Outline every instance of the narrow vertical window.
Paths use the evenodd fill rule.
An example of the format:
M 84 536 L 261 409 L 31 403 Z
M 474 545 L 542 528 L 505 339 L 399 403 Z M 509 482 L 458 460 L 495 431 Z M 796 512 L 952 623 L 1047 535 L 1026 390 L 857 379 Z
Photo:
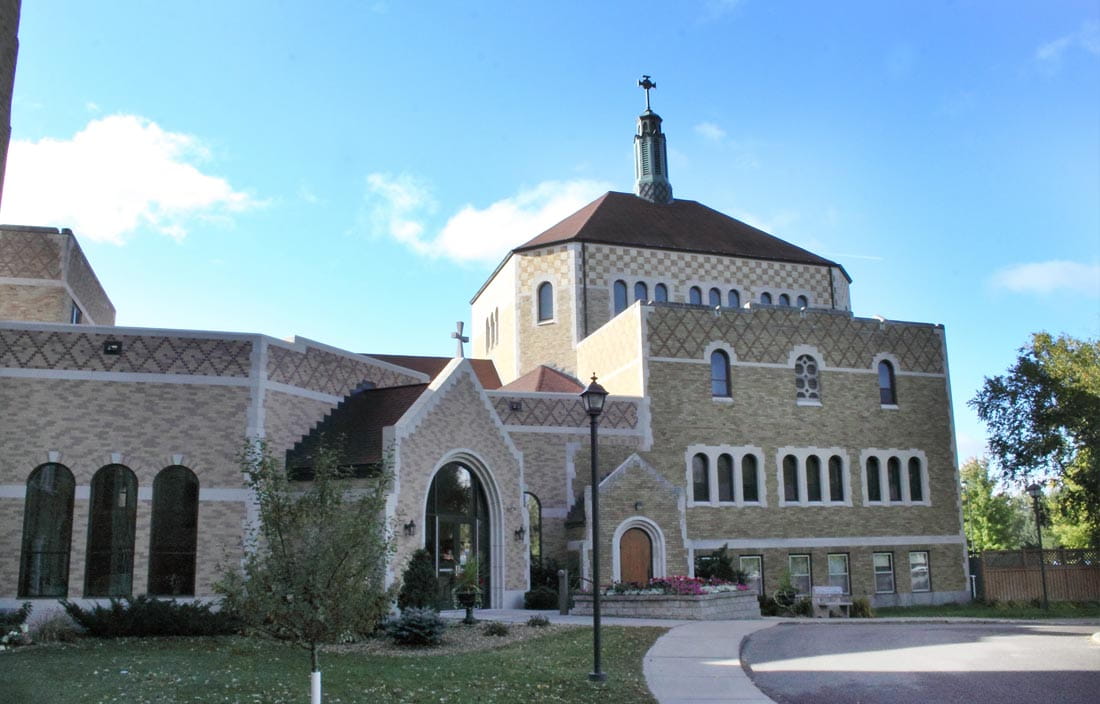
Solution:
M 788 502 L 799 502 L 798 461 L 793 455 L 786 455 L 783 460 L 784 499 Z
M 887 361 L 880 361 L 878 365 L 878 382 L 880 394 L 880 401 L 881 405 L 896 405 L 897 401 L 894 370 L 891 364 Z
M 85 575 L 85 595 L 89 597 L 106 597 L 129 596 L 132 591 L 137 489 L 136 477 L 130 469 L 122 465 L 112 464 L 101 468 L 93 477 L 91 485 L 89 521 Z
M 485 320 L 485 344 L 487 351 L 491 346 L 490 321 L 488 317 Z
M 668 301 L 668 293 L 667 286 L 662 283 L 657 283 L 654 289 L 654 297 L 656 302 L 661 302 L 663 303 Z
M 810 555 L 802 554 L 800 555 L 789 555 L 789 570 L 791 578 L 791 584 L 796 590 L 799 596 L 807 596 L 810 594 L 812 582 Z
M 844 501 L 843 462 L 839 456 L 835 455 L 830 457 L 828 465 L 830 501 L 837 502 Z
M 694 455 L 692 462 L 693 496 L 695 502 L 709 502 L 710 498 L 709 477 L 709 465 L 707 456 L 701 453 Z
M 821 463 L 820 458 L 815 455 L 809 455 L 806 460 L 807 500 L 811 502 L 822 502 L 822 496 Z
M 868 500 L 872 502 L 878 502 L 882 501 L 880 469 L 880 463 L 877 457 L 871 457 L 867 458 L 866 465 L 866 476 Z
M 761 304 L 770 305 L 772 304 L 772 298 L 771 293 L 765 292 L 761 294 L 760 299 Z
M 715 350 L 711 355 L 710 361 L 711 371 L 712 397 L 718 397 L 727 398 L 731 397 L 731 391 L 729 375 L 729 357 L 723 350 Z
M 153 595 L 195 595 L 199 483 L 194 473 L 186 467 L 175 465 L 161 470 L 154 479 L 148 592 Z
M 77 304 L 74 301 L 71 306 L 70 317 L 70 324 L 78 324 L 82 323 L 83 319 L 83 314 L 81 310 Z
M 493 313 L 492 322 L 492 338 L 494 347 L 499 341 L 499 309 L 495 308 Z
M 909 553 L 909 558 L 911 578 L 911 588 L 913 592 L 926 592 L 930 591 L 929 553 L 926 551 L 915 551 Z
M 646 282 L 636 282 L 634 288 L 634 300 L 643 302 L 648 301 L 648 290 Z
M 71 471 L 63 465 L 50 463 L 37 467 L 28 478 L 25 498 L 18 596 L 22 598 L 49 597 L 67 597 L 75 481 Z
M 702 292 L 700 288 L 696 286 L 692 286 L 689 290 L 689 304 L 700 305 L 702 304 Z
M 887 461 L 887 472 L 889 495 L 890 502 L 900 502 L 902 499 L 901 473 L 900 460 L 896 457 L 891 456 Z
M 541 503 L 534 493 L 524 492 L 524 499 L 525 506 L 528 516 L 531 565 L 541 564 L 542 544 L 542 520 Z
M 748 454 L 742 458 L 742 500 L 745 502 L 759 502 L 759 492 L 757 466 L 757 459 L 755 455 Z
M 801 355 L 796 360 L 794 370 L 795 374 L 796 400 L 801 401 L 820 401 L 820 391 L 819 369 L 816 361 L 811 355 Z
M 740 296 L 738 290 L 734 289 L 730 289 L 728 292 L 728 306 L 732 308 L 740 308 Z
M 895 592 L 892 553 L 873 553 L 873 559 L 875 590 L 876 593 L 891 593 Z
M 538 289 L 538 322 L 544 322 L 552 320 L 554 317 L 553 285 L 548 282 L 543 282 Z
M 914 457 L 908 461 L 908 477 L 910 492 L 910 500 L 915 501 L 923 501 L 923 482 L 921 462 L 918 458 Z
M 827 556 L 828 564 L 828 585 L 836 587 L 841 587 L 843 594 L 850 594 L 849 557 L 847 554 L 830 554 Z
M 728 454 L 722 454 L 718 457 L 717 464 L 718 486 L 718 500 L 724 502 L 732 502 L 735 500 L 734 493 L 734 469 L 732 456 Z
M 739 557 L 739 570 L 746 575 L 746 586 L 752 591 L 759 595 L 764 595 L 764 590 L 762 564 L 762 555 L 744 555 Z
M 621 280 L 614 281 L 613 291 L 614 314 L 617 315 L 626 309 L 628 303 L 627 298 L 627 284 Z
M 721 291 L 717 288 L 710 288 L 708 292 L 708 304 L 713 307 L 717 307 L 721 305 Z
M 789 295 L 784 293 L 785 294 L 780 294 L 778 301 L 779 305 L 784 306 L 790 306 L 790 299 Z
M 796 302 L 797 307 L 804 308 L 808 307 L 808 301 L 807 296 L 801 295 L 797 297 Z

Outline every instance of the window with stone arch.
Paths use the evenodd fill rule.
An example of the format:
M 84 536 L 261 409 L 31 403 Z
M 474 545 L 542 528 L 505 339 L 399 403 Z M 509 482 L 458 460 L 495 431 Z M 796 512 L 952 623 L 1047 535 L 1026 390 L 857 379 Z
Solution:
M 808 298 L 804 295 L 799 295 L 796 300 L 796 306 L 800 308 L 804 308 L 808 307 Z
M 530 557 L 532 565 L 540 564 L 542 552 L 542 514 L 541 503 L 535 494 L 528 492 L 523 492 L 525 509 L 528 515 Z
M 648 288 L 646 283 L 640 281 L 635 283 L 634 288 L 634 300 L 644 302 L 648 301 Z
M 883 360 L 878 363 L 878 381 L 881 405 L 897 405 L 897 401 L 894 370 L 892 365 L 889 361 Z
M 628 302 L 628 291 L 626 282 L 622 280 L 616 280 L 613 285 L 613 297 L 614 315 L 617 315 L 626 309 Z
M 75 482 L 72 472 L 66 466 L 56 463 L 47 463 L 36 468 L 28 478 L 25 497 L 18 594 L 19 598 L 54 597 L 65 598 L 68 593 L 68 584 Z
M 85 573 L 85 597 L 107 597 L 128 596 L 132 593 L 133 565 L 137 495 L 137 481 L 133 471 L 121 464 L 111 464 L 103 467 L 93 476 L 91 484 L 88 534 Z
M 692 465 L 693 499 L 695 503 L 710 502 L 709 464 L 708 458 L 704 453 L 699 453 L 693 456 Z
M 722 300 L 721 291 L 717 288 L 710 288 L 708 292 L 708 306 L 717 307 L 721 305 Z
M 790 298 L 788 294 L 784 293 L 785 294 L 780 294 L 779 299 L 779 305 L 784 306 L 790 306 Z
M 667 286 L 663 283 L 657 283 L 654 289 L 654 301 L 663 303 L 668 301 L 668 291 Z
M 188 467 L 173 465 L 161 470 L 154 479 L 153 492 L 148 593 L 152 595 L 177 596 L 190 596 L 195 594 L 199 485 L 197 477 Z
M 802 402 L 820 402 L 821 392 L 818 363 L 812 355 L 801 355 L 796 359 L 794 368 L 795 376 L 796 400 Z
M 549 282 L 544 282 L 538 286 L 538 322 L 547 322 L 554 319 L 553 285 Z
M 689 303 L 695 305 L 702 305 L 702 293 L 701 289 L 697 286 L 692 286 L 689 290 Z
M 761 304 L 770 305 L 772 304 L 772 298 L 771 293 L 765 292 L 761 294 L 760 299 Z
M 740 295 L 738 289 L 730 289 L 728 292 L 728 307 L 735 308 L 740 307 Z
M 721 350 L 716 350 L 711 353 L 710 359 L 711 375 L 711 384 L 712 396 L 715 398 L 731 398 L 730 369 L 730 364 L 729 357 L 725 351 Z

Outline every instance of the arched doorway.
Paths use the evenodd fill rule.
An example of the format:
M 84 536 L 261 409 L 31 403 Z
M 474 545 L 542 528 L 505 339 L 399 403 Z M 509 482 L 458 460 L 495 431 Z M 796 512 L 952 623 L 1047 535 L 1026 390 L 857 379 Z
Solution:
M 652 542 L 647 532 L 635 526 L 624 532 L 620 540 L 620 557 L 621 581 L 646 584 L 653 576 Z
M 451 462 L 439 470 L 432 482 L 427 498 L 425 547 L 433 555 L 439 588 L 438 603 L 440 608 L 452 608 L 452 593 L 455 571 L 470 560 L 476 559 L 479 567 L 483 603 L 488 606 L 491 592 L 490 573 L 491 560 L 489 511 L 485 493 L 478 476 L 467 466 L 458 462 Z

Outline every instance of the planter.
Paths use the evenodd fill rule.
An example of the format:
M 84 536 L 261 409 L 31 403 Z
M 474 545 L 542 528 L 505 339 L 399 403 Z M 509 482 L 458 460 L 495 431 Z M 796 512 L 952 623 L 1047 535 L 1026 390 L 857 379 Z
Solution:
M 618 617 L 685 620 L 714 620 L 755 619 L 761 617 L 757 593 L 748 591 L 738 591 L 696 595 L 673 595 L 669 594 L 647 595 L 600 595 L 601 617 Z M 592 594 L 577 593 L 571 615 L 592 615 Z
M 477 602 L 479 594 L 477 591 L 455 591 L 455 598 L 458 604 L 466 609 L 466 615 L 463 621 L 466 624 L 473 624 L 477 622 L 473 615 L 473 610 Z

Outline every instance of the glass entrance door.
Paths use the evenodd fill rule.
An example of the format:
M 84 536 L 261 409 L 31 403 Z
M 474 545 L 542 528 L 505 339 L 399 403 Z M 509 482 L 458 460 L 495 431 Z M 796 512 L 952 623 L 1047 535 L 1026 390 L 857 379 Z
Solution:
M 438 587 L 438 608 L 447 609 L 454 608 L 452 595 L 456 573 L 470 560 L 477 559 L 483 607 L 488 607 L 490 594 L 489 571 L 490 564 L 488 511 L 484 493 L 476 476 L 466 467 L 455 462 L 442 468 L 433 481 L 428 497 L 426 547 L 432 554 L 435 561 Z

